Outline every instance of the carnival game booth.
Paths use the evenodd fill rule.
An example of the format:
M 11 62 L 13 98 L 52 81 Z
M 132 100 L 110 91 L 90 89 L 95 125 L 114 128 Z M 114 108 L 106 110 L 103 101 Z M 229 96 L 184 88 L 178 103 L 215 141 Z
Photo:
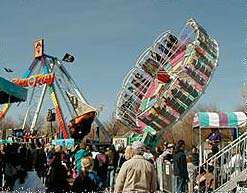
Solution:
M 200 164 L 202 164 L 207 158 L 207 144 L 208 146 L 207 140 L 208 136 L 210 139 L 209 131 L 219 131 L 220 139 L 219 145 L 221 148 L 238 137 L 241 133 L 241 129 L 239 128 L 243 128 L 246 126 L 247 118 L 246 114 L 243 112 L 221 112 L 217 113 L 213 112 L 199 112 L 195 114 L 193 122 L 193 135 L 194 143 L 199 145 Z M 217 138 L 217 136 L 214 137 Z

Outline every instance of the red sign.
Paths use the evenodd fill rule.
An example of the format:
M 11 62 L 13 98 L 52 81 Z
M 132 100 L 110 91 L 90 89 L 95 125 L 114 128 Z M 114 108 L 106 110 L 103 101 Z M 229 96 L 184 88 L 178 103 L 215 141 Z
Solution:
M 34 87 L 39 86 L 44 84 L 48 84 L 49 85 L 53 84 L 53 83 L 55 79 L 55 75 L 52 73 L 50 74 L 40 74 L 29 77 L 31 78 L 25 79 L 13 79 L 12 82 L 17 85 L 23 87 Z
M 42 39 L 40 40 L 38 40 L 34 42 L 34 57 L 37 58 L 42 56 L 44 51 L 44 40 Z

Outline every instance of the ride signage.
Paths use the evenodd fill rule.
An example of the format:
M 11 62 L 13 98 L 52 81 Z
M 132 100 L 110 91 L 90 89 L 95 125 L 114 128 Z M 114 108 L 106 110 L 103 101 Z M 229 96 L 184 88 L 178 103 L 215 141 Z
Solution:
M 123 137 L 115 137 L 117 138 L 113 138 L 113 144 L 115 147 L 117 149 L 121 147 L 127 147 L 127 138 Z
M 35 58 L 39 58 L 39 57 L 43 56 L 44 52 L 44 40 L 42 39 L 38 40 L 37 39 L 34 43 L 34 56 Z
M 33 87 L 40 86 L 44 84 L 50 85 L 53 84 L 53 83 L 55 79 L 55 74 L 53 73 L 49 73 L 51 74 L 40 74 L 34 75 L 29 78 L 25 79 L 13 79 L 12 82 L 17 85 L 23 87 Z

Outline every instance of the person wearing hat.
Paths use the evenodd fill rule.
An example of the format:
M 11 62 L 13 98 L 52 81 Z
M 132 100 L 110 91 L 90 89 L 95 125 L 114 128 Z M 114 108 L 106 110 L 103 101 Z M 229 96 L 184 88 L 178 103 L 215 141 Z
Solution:
M 132 145 L 134 156 L 129 160 L 123 163 L 116 180 L 115 191 L 116 192 L 155 192 L 156 188 L 156 175 L 154 167 L 150 162 L 144 159 L 143 155 L 145 151 L 145 147 L 143 143 L 139 141 L 135 141 Z

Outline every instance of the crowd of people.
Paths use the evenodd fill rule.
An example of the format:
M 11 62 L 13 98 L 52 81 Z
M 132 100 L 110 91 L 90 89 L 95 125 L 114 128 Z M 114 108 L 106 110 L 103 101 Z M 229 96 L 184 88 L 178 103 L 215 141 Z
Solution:
M 158 157 L 164 162 L 173 164 L 174 173 L 175 179 L 175 191 L 179 193 L 186 192 L 211 192 L 215 189 L 215 184 L 214 167 L 210 165 L 206 168 L 203 167 L 199 168 L 199 163 L 200 161 L 198 148 L 195 146 L 192 147 L 191 151 L 185 151 L 185 143 L 183 140 L 179 140 L 175 146 L 172 144 L 166 144 L 164 152 Z M 221 142 L 222 138 L 218 130 L 213 130 L 208 136 L 206 141 L 208 145 L 207 151 L 203 152 L 206 156 L 205 160 L 209 158 L 218 153 L 219 149 L 219 143 Z
M 77 145 L 71 149 L 59 146 L 53 146 L 49 144 L 45 144 L 39 141 L 29 143 L 17 143 L 2 145 L 0 149 L 0 167 L 1 177 L 0 182 L 2 191 L 15 191 L 38 192 L 87 192 L 114 191 L 115 185 L 115 192 L 130 191 L 138 189 L 141 191 L 147 189 L 151 192 L 156 191 L 156 184 L 154 162 L 147 161 L 144 156 L 150 157 L 150 153 L 146 152 L 144 146 L 141 142 L 134 143 L 133 145 L 126 148 L 120 147 L 117 152 L 113 146 L 101 146 L 97 147 L 92 145 L 87 145 L 84 143 Z M 151 180 L 149 185 L 145 182 Z M 143 173 L 146 167 L 147 173 Z M 132 168 L 133 175 L 130 175 L 131 171 Z M 138 184 L 142 181 L 142 185 Z M 137 182 L 140 177 L 142 178 Z
M 71 191 L 76 192 L 80 192 L 99 191 L 107 188 L 113 186 L 113 182 L 109 180 L 118 163 L 118 158 L 115 149 L 111 147 L 107 148 L 100 147 L 97 151 L 95 147 L 87 146 L 83 143 L 71 149 L 64 148 L 60 146 L 54 146 L 47 144 L 43 144 L 38 141 L 31 143 L 17 143 L 2 145 L 0 151 L 0 157 L 1 177 L 0 182 L 3 191 L 17 191 L 18 189 L 34 192 L 38 191 L 43 192 L 67 192 Z
M 184 192 L 188 192 L 192 193 L 195 192 L 199 193 L 208 192 L 213 192 L 220 184 L 223 179 L 224 183 L 226 181 L 237 176 L 242 170 L 244 163 L 244 151 L 243 146 L 237 146 L 223 156 L 219 157 L 219 151 L 222 147 L 222 142 L 223 140 L 219 130 L 215 129 L 214 128 L 208 136 L 205 143 L 207 148 L 202 152 L 201 156 L 204 156 L 204 161 L 207 164 L 202 164 L 203 160 L 200 160 L 200 157 L 198 147 L 200 146 L 193 146 L 191 150 L 185 150 L 185 144 L 183 140 L 179 140 L 176 145 L 172 144 L 166 144 L 163 153 L 159 157 L 162 161 L 162 163 L 170 163 L 173 167 L 173 174 L 175 177 L 175 191 L 180 193 Z M 212 157 L 217 155 L 218 157 Z
M 173 174 L 175 177 L 175 188 L 177 193 L 188 192 L 209 192 L 214 190 L 216 181 L 215 179 L 213 166 L 199 169 L 199 153 L 197 148 L 193 147 L 191 151 L 185 151 L 185 142 L 180 140 L 173 144 L 164 143 L 162 149 L 158 148 L 155 150 L 148 149 L 142 142 L 138 141 L 129 146 L 116 149 L 114 145 L 102 146 L 88 145 L 85 143 L 81 143 L 71 148 L 47 144 L 37 140 L 30 143 L 17 143 L 2 145 L 0 149 L 0 183 L 3 191 L 15 191 L 44 192 L 50 193 L 51 192 L 100 192 L 104 191 L 113 192 L 153 192 L 160 190 L 159 181 L 157 173 L 157 160 L 173 165 Z M 215 138 L 215 142 L 211 137 L 212 148 L 209 157 L 218 152 L 215 151 L 219 138 L 212 134 Z M 238 151 L 229 164 L 234 165 L 236 161 L 242 160 L 239 156 Z
M 181 164 L 187 164 L 186 160 L 181 160 L 181 155 L 183 158 L 182 142 L 178 141 L 176 153 L 172 152 L 173 145 L 167 145 L 164 151 L 151 152 L 143 143 L 138 141 L 125 148 L 121 147 L 116 151 L 115 146 L 110 146 L 106 147 L 102 146 L 97 147 L 88 145 L 82 143 L 70 149 L 59 146 L 53 146 L 49 144 L 45 144 L 39 141 L 29 143 L 17 143 L 2 145 L 0 149 L 0 162 L 1 174 L 0 183 L 3 191 L 18 191 L 41 192 L 97 192 L 101 191 L 118 192 L 130 192 L 134 191 L 141 192 L 155 192 L 158 188 L 155 162 L 158 157 L 172 161 L 179 167 L 177 171 L 179 181 L 182 187 L 187 180 L 186 171 L 181 171 L 185 174 L 180 177 L 180 172 Z
M 157 181 L 156 168 L 155 161 L 159 156 L 176 160 L 171 154 L 165 152 L 153 152 L 145 147 L 143 143 L 138 141 L 125 148 L 121 147 L 117 150 L 112 146 L 101 146 L 97 147 L 93 145 L 88 145 L 81 143 L 70 149 L 63 147 L 43 143 L 37 140 L 30 143 L 14 143 L 0 146 L 0 182 L 2 191 L 18 191 L 41 192 L 98 192 L 102 191 L 115 192 L 130 192 L 134 191 L 143 192 L 154 192 L 158 190 Z

